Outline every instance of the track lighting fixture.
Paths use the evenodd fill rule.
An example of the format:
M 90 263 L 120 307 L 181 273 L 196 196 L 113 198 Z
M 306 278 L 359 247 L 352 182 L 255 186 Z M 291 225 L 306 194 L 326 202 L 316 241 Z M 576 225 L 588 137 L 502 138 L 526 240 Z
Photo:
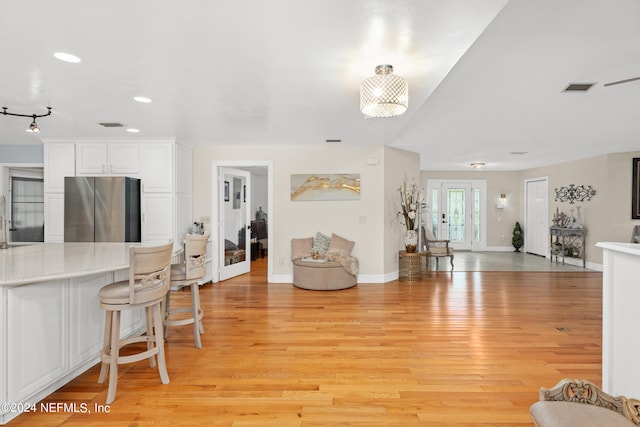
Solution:
M 3 107 L 2 106 L 3 110 L 0 114 L 13 116 L 24 117 L 32 117 L 32 122 L 30 125 L 28 130 L 34 133 L 39 133 L 40 129 L 36 122 L 36 118 L 45 117 L 51 115 L 51 107 L 46 107 L 48 111 L 44 114 L 23 114 L 11 113 L 7 111 L 7 107 Z

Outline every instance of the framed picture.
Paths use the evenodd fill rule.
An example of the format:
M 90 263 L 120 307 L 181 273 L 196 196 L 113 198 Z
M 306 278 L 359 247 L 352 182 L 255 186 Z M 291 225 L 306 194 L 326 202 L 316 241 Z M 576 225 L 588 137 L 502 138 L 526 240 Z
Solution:
M 241 179 L 239 178 L 234 177 L 233 180 L 233 191 L 234 195 L 233 200 L 233 209 L 240 209 L 241 205 Z
M 229 202 L 230 198 L 230 185 L 229 181 L 224 181 L 224 200 L 225 202 Z
M 632 179 L 632 212 L 631 219 L 640 219 L 640 158 L 633 158 Z

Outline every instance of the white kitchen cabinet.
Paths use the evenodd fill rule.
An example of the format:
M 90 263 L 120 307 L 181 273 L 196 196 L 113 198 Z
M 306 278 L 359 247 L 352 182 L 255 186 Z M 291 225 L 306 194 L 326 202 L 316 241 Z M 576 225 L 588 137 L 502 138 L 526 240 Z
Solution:
M 27 402 L 26 398 L 53 382 L 69 369 L 68 360 L 69 334 L 68 280 L 28 285 L 7 289 L 7 348 L 12 350 L 7 353 L 8 366 L 12 367 L 7 373 L 7 402 Z
M 141 168 L 141 173 L 142 191 L 145 193 L 168 193 L 173 192 L 174 173 L 175 169 L 173 152 L 175 144 L 171 143 L 144 143 L 140 146 L 142 155 Z
M 75 176 L 75 145 L 72 143 L 53 143 L 51 144 L 44 144 L 43 150 L 44 164 L 44 192 L 49 193 L 53 192 L 64 193 L 64 177 L 69 176 Z
M 139 176 L 140 172 L 140 145 L 135 142 L 129 142 L 125 143 L 108 143 L 108 156 L 110 168 L 109 173 L 115 175 Z
M 174 210 L 174 195 L 170 193 L 145 193 L 142 197 L 142 204 L 141 208 L 142 212 L 142 242 L 165 243 L 172 239 L 176 243 L 174 228 L 175 215 Z
M 70 294 L 70 334 L 72 338 L 70 344 L 70 366 L 77 366 L 92 358 L 101 351 L 103 344 L 105 313 L 95 308 L 100 306 L 99 291 L 103 286 L 113 282 L 113 273 L 109 272 L 75 279 L 71 279 Z
M 192 151 L 190 148 L 177 144 L 176 147 L 176 193 L 183 193 L 192 194 Z
M 64 242 L 64 193 L 44 193 L 44 238 L 45 242 Z
M 77 176 L 121 175 L 134 176 L 138 176 L 140 172 L 140 150 L 138 142 L 98 143 L 94 142 L 76 143 L 76 170 Z
M 176 193 L 176 230 L 175 241 L 182 241 L 185 235 L 191 232 L 193 222 L 192 220 L 193 216 L 192 211 L 192 193 Z

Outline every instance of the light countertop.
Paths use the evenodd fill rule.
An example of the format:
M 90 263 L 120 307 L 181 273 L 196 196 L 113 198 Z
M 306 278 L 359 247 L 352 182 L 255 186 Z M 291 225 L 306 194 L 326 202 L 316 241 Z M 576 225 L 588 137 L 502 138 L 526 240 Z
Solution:
M 640 256 L 640 244 L 636 243 L 631 243 L 609 242 L 599 242 L 595 245 L 601 248 L 633 255 Z
M 137 243 L 39 243 L 33 245 L 12 247 L 0 251 L 0 286 L 12 286 L 77 277 L 129 268 L 129 246 L 152 246 L 151 244 Z

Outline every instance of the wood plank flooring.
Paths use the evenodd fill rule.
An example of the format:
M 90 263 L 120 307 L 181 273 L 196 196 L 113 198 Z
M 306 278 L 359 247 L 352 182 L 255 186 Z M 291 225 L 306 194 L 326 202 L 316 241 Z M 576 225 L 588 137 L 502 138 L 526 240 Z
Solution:
M 157 371 L 144 362 L 121 367 L 115 403 L 109 406 L 110 413 L 95 413 L 94 405 L 106 402 L 107 384 L 97 384 L 98 365 L 48 397 L 45 402 L 85 404 L 93 413 L 39 412 L 20 415 L 9 426 L 195 426 L 434 426 L 532 426 L 527 408 L 538 399 L 539 386 L 551 386 L 564 377 L 588 379 L 601 385 L 601 272 L 437 272 L 421 283 L 362 284 L 349 290 L 321 292 L 297 289 L 288 284 L 266 284 L 266 258 L 252 264 L 254 273 L 201 288 L 204 321 L 203 350 L 194 348 L 190 326 L 170 329 L 166 349 L 171 384 L 162 385 Z M 180 292 L 171 304 L 188 303 L 189 292 Z

